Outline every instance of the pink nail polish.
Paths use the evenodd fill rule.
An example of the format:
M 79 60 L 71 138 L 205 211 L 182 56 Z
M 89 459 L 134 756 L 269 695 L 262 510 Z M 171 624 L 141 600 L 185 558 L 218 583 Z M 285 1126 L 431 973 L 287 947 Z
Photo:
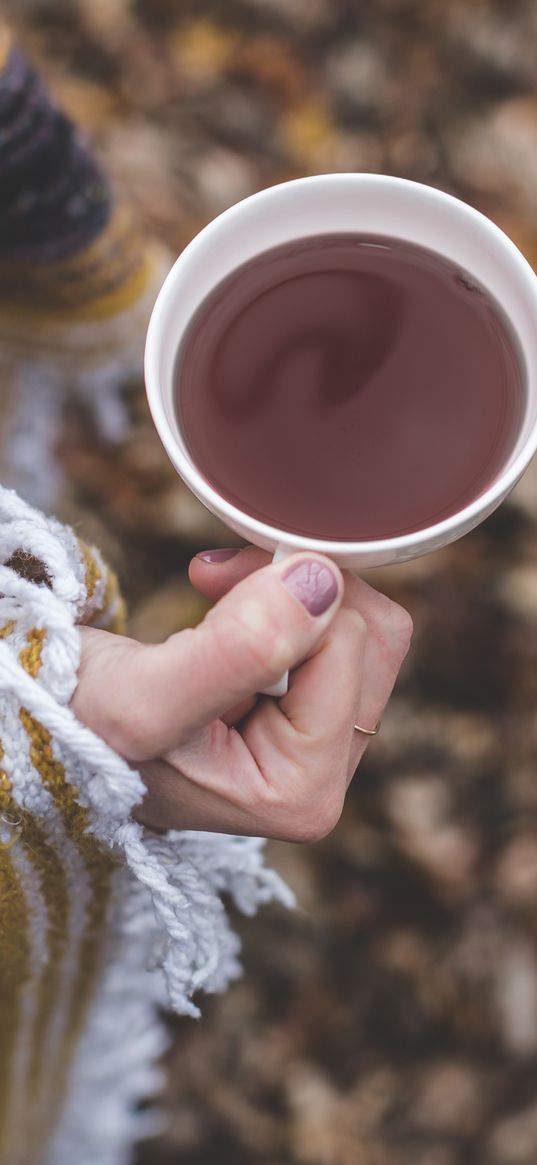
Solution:
M 222 549 L 207 550 L 207 551 L 200 552 L 195 556 L 206 562 L 213 564 L 218 564 L 227 561 L 239 554 L 241 548 L 220 548 Z
M 338 593 L 338 587 L 337 578 L 328 565 L 315 559 L 307 559 L 294 564 L 282 577 L 282 581 L 291 594 L 301 602 L 311 615 L 318 616 L 325 612 L 334 602 Z

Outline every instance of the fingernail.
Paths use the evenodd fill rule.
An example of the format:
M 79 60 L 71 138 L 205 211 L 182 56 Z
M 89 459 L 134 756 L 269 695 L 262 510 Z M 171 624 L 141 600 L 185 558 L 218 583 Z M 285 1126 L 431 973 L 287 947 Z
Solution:
M 298 561 L 282 575 L 282 582 L 294 597 L 299 600 L 312 616 L 318 616 L 325 612 L 334 602 L 338 593 L 338 584 L 336 576 L 326 564 L 315 559 Z
M 240 548 L 223 548 L 219 549 L 209 550 L 200 552 L 195 556 L 206 562 L 213 564 L 221 563 L 227 561 L 240 553 Z

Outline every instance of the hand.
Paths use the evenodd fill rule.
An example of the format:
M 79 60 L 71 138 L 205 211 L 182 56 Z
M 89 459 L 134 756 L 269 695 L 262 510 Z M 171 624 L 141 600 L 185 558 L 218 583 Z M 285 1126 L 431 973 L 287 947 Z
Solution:
M 267 553 L 250 546 L 223 562 L 197 556 L 189 568 L 193 585 L 216 604 L 198 627 L 177 633 L 161 645 L 146 645 L 91 628 L 82 628 L 82 661 L 73 706 L 75 714 L 140 771 L 148 790 L 137 817 L 151 827 L 219 831 L 300 841 L 317 840 L 331 831 L 340 816 L 346 790 L 369 739 L 354 731 L 354 722 L 373 727 L 382 714 L 411 640 L 411 619 L 404 610 L 350 574 L 343 574 L 324 556 L 300 553 L 272 565 Z M 287 668 L 290 672 L 289 692 L 280 700 L 255 694 L 276 681 Z

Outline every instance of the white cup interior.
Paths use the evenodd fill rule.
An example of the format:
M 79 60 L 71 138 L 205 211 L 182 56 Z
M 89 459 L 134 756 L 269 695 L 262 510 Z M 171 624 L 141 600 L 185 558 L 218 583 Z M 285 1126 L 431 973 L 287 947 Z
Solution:
M 493 509 L 521 475 L 537 446 L 537 278 L 514 244 L 489 220 L 462 202 L 442 192 L 407 180 L 367 174 L 337 174 L 301 179 L 267 189 L 234 206 L 205 228 L 189 245 L 174 265 L 159 295 L 150 324 L 146 352 L 146 376 L 149 402 L 157 428 L 173 463 L 197 496 L 235 530 L 269 549 L 279 545 L 325 550 L 341 561 L 380 562 L 411 557 L 449 541 L 476 524 Z M 503 308 L 518 339 L 526 378 L 526 404 L 517 440 L 499 477 L 468 507 L 434 527 L 390 539 L 360 543 L 332 543 L 285 533 L 247 516 L 218 495 L 191 460 L 178 425 L 174 402 L 174 380 L 177 351 L 192 317 L 213 288 L 232 271 L 261 252 L 289 241 L 332 232 L 364 232 L 397 238 L 432 249 L 456 263 L 487 288 Z

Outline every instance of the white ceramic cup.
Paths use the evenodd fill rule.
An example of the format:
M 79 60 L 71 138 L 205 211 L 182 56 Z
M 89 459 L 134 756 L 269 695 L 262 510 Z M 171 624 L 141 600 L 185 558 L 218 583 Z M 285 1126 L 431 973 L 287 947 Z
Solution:
M 305 549 L 325 553 L 343 567 L 355 569 L 400 562 L 444 546 L 475 527 L 497 507 L 519 479 L 537 448 L 537 276 L 512 242 L 491 221 L 461 201 L 439 190 L 399 178 L 370 174 L 345 173 L 307 177 L 268 188 L 231 207 L 201 231 L 184 250 L 169 273 L 158 296 L 149 325 L 146 347 L 146 383 L 150 409 L 159 435 L 175 468 L 196 496 L 237 534 L 279 556 Z M 317 539 L 276 528 L 251 516 L 224 498 L 205 478 L 186 447 L 174 407 L 175 364 L 179 346 L 196 311 L 216 285 L 239 266 L 264 251 L 288 242 L 330 232 L 361 232 L 392 237 L 429 248 L 459 265 L 494 296 L 508 317 L 518 341 L 525 368 L 525 406 L 519 429 L 505 464 L 484 492 L 463 508 L 437 524 L 395 537 L 354 542 Z

